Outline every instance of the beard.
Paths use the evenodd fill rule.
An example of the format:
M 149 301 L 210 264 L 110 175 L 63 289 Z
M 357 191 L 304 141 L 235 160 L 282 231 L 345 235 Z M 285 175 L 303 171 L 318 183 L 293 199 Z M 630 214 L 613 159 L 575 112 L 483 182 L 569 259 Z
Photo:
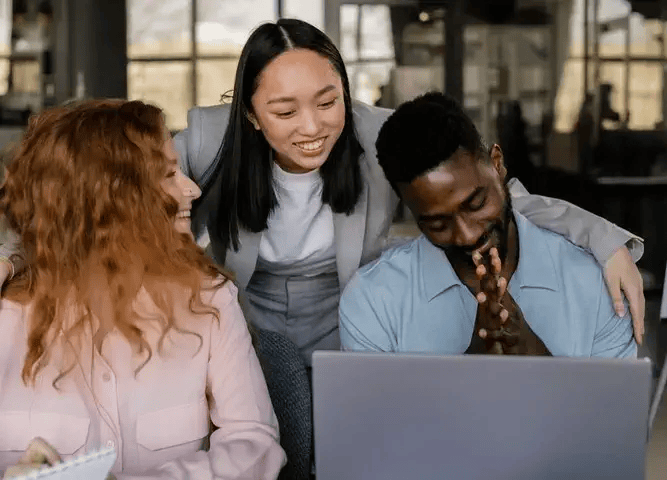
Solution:
M 507 257 L 509 238 L 509 228 L 513 220 L 512 203 L 507 184 L 503 186 L 505 195 L 505 199 L 500 217 L 494 220 L 489 222 L 485 231 L 474 245 L 468 246 L 442 246 L 441 248 L 445 253 L 450 262 L 454 266 L 470 266 L 474 267 L 472 256 L 475 251 L 489 242 L 492 247 L 496 247 L 501 261 L 504 264 Z

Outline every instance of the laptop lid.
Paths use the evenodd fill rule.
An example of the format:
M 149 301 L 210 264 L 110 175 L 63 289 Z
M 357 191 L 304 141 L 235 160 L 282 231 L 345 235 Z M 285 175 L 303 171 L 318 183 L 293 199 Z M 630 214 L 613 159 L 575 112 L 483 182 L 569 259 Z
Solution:
M 399 480 L 413 479 L 548 480 L 604 478 L 644 479 L 651 372 L 650 361 L 641 360 L 476 356 L 436 356 L 420 354 L 390 354 L 319 351 L 313 354 L 313 388 L 316 467 L 318 480 Z

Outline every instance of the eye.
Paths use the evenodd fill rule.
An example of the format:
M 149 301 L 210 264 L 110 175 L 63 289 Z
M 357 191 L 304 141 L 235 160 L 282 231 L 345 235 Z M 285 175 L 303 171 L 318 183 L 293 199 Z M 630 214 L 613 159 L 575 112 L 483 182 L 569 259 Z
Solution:
M 444 231 L 448 229 L 448 222 L 441 220 L 433 220 L 435 221 L 423 222 L 419 222 L 422 228 L 431 232 L 439 233 Z
M 295 112 L 294 110 L 290 110 L 290 111 L 283 112 L 279 112 L 275 113 L 276 116 L 280 118 L 288 118 L 294 114 Z
M 320 104 L 319 107 L 324 108 L 330 108 L 334 106 L 336 102 L 337 98 L 335 98 L 330 101 Z
M 486 195 L 479 195 L 472 199 L 472 200 L 468 205 L 469 210 L 472 211 L 477 211 L 483 208 L 486 203 Z
M 173 168 L 174 169 L 171 169 L 166 173 L 165 178 L 171 178 L 175 177 L 176 173 L 177 173 L 177 169 Z

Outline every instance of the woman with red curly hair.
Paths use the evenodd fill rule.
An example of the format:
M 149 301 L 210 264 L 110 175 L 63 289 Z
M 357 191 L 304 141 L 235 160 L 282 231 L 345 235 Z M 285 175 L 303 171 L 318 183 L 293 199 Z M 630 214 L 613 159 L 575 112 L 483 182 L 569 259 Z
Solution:
M 108 446 L 114 446 L 118 457 L 112 471 L 117 479 L 198 478 L 275 479 L 286 458 L 278 442 L 278 427 L 266 386 L 233 285 L 194 242 L 190 232 L 190 209 L 201 190 L 177 168 L 177 155 L 158 108 L 138 102 L 102 100 L 50 110 L 34 117 L 12 160 L 0 193 L 0 211 L 23 240 L 29 268 L 6 285 L 0 307 L 0 470 L 7 479 L 34 469 L 41 460 L 50 463 Z M 217 427 L 208 437 L 211 424 Z

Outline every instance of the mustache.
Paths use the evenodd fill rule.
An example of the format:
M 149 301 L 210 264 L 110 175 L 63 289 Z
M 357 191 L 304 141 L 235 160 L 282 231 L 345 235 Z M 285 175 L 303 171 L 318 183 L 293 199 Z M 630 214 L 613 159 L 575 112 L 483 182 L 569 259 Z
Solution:
M 449 254 L 450 253 L 456 256 L 470 256 L 478 249 L 487 243 L 489 240 L 494 238 L 499 239 L 503 238 L 503 235 L 506 229 L 503 222 L 495 222 L 488 227 L 484 234 L 482 234 L 475 244 L 466 246 L 454 246 L 452 245 L 444 247 L 445 251 Z

